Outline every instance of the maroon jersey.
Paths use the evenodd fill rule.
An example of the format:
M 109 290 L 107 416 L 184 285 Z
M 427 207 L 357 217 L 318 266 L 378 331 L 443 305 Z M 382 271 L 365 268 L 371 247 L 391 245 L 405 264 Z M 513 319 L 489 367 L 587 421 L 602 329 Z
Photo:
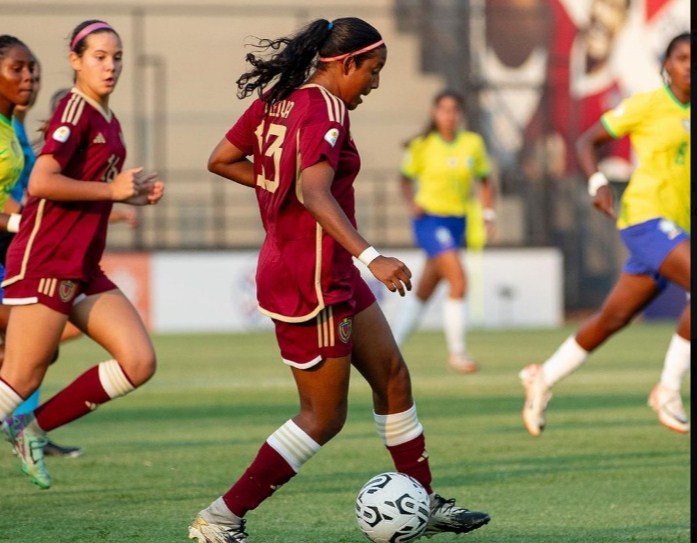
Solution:
M 259 310 L 273 318 L 288 322 L 301 322 L 314 318 L 325 306 L 351 299 L 353 295 L 351 277 L 358 272 L 349 253 L 327 234 L 302 204 L 302 170 L 326 160 L 335 171 L 331 193 L 355 227 L 355 208 L 353 184 L 360 167 L 360 158 L 350 135 L 348 113 L 343 102 L 320 85 L 307 85 L 295 91 L 287 98 L 270 106 L 258 98 L 227 133 L 227 139 L 245 154 L 253 156 L 257 199 L 266 236 L 260 252 L 256 276 Z
M 112 205 L 112 201 L 59 201 L 30 197 L 23 210 L 20 228 L 8 250 L 4 286 L 25 278 L 50 277 L 86 280 L 96 275 L 105 245 L 108 219 Z M 126 155 L 120 124 L 111 111 L 106 111 L 97 103 L 73 88 L 60 103 L 52 117 L 46 133 L 46 140 L 41 154 L 51 155 L 60 164 L 62 175 L 85 182 L 109 183 L 121 171 Z

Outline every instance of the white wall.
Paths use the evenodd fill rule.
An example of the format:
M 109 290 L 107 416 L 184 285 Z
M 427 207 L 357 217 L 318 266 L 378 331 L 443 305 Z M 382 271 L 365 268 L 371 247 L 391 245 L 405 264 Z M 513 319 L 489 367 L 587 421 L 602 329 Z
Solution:
M 150 292 L 151 298 L 151 321 L 153 330 L 160 332 L 196 331 L 245 331 L 271 328 L 270 320 L 256 310 L 254 278 L 256 263 L 256 251 L 230 253 L 194 252 L 154 253 L 151 260 Z M 539 249 L 489 249 L 479 254 L 468 255 L 466 259 L 470 280 L 469 309 L 471 325 L 475 327 L 498 328 L 527 327 L 556 327 L 563 323 L 562 276 L 561 254 L 557 249 L 543 248 Z M 389 321 L 393 323 L 404 299 L 388 291 L 366 272 L 365 277 L 375 292 Z M 440 328 L 440 301 L 446 293 L 443 285 L 437 292 L 424 315 L 422 328 Z M 423 262 L 423 255 L 415 249 L 388 253 L 406 262 L 417 280 Z

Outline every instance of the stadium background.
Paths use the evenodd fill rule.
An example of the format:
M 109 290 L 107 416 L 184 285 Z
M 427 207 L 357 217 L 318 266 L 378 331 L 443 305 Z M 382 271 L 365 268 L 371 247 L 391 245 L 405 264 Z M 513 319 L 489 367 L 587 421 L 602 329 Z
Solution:
M 613 224 L 592 210 L 579 171 L 562 171 L 556 166 L 563 152 L 552 137 L 523 159 L 530 119 L 537 113 L 546 127 L 555 124 L 544 95 L 555 85 L 554 70 L 566 66 L 573 72 L 571 51 L 557 46 L 574 40 L 588 22 L 594 0 L 355 0 L 349 3 L 317 0 L 205 3 L 146 0 L 136 3 L 4 0 L 0 8 L 0 32 L 18 36 L 32 48 L 42 64 L 42 92 L 26 123 L 31 134 L 48 115 L 48 101 L 54 90 L 72 84 L 67 57 L 69 32 L 81 19 L 104 18 L 116 28 L 124 41 L 125 70 L 111 104 L 122 123 L 128 144 L 130 165 L 143 164 L 160 172 L 168 184 L 166 196 L 158 207 L 140 210 L 140 228 L 112 227 L 106 265 L 155 330 L 248 329 L 269 324 L 253 315 L 253 255 L 263 238 L 253 194 L 216 178 L 207 172 L 204 165 L 211 149 L 249 102 L 236 99 L 235 80 L 245 68 L 244 56 L 251 38 L 285 36 L 312 19 L 355 15 L 370 21 L 385 36 L 390 56 L 378 89 L 352 116 L 352 126 L 364 165 L 356 187 L 361 231 L 378 248 L 396 250 L 418 271 L 419 257 L 412 247 L 408 216 L 398 191 L 397 172 L 403 142 L 423 128 L 433 94 L 448 85 L 466 93 L 468 126 L 484 135 L 497 168 L 500 189 L 498 234 L 483 254 L 468 260 L 473 279 L 473 323 L 488 326 L 557 325 L 565 312 L 596 307 L 614 279 L 625 255 Z M 688 0 L 630 0 L 626 21 L 613 44 L 609 70 L 621 95 L 658 86 L 660 56 L 669 38 L 690 26 Z M 681 294 L 671 291 L 648 312 L 656 316 L 671 315 L 671 301 Z M 628 170 L 615 162 L 608 165 L 608 174 L 620 191 Z M 173 300 L 189 300 L 193 309 L 172 324 Z M 223 288 L 221 314 L 212 309 Z M 570 119 L 578 112 L 577 103 L 569 101 Z M 498 281 L 490 278 L 498 271 L 507 273 Z M 202 292 L 200 284 L 207 283 L 214 292 Z M 435 313 L 425 323 L 438 324 Z M 243 321 L 235 325 L 231 312 Z M 527 258 L 539 265 L 524 265 Z

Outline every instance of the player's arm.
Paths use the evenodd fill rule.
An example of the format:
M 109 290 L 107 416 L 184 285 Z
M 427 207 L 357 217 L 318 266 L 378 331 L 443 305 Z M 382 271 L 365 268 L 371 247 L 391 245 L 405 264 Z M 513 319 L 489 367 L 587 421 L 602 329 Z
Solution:
M 367 265 L 372 274 L 392 291 L 398 291 L 403 297 L 406 290 L 411 290 L 411 273 L 405 264 L 395 258 L 379 255 L 359 233 L 354 227 L 331 193 L 331 187 L 335 172 L 326 160 L 309 167 L 302 171 L 302 192 L 303 204 L 327 233 L 351 254 Z
M 252 163 L 247 159 L 245 154 L 225 137 L 224 137 L 213 150 L 208 161 L 208 170 L 220 176 L 246 186 L 254 187 L 256 182 Z
M 108 200 L 139 204 L 131 200 L 142 194 L 143 188 L 152 184 L 154 174 L 145 174 L 142 168 L 134 168 L 122 171 L 110 183 L 94 182 L 86 182 L 68 177 L 62 174 L 61 164 L 50 154 L 38 157 L 31 174 L 27 191 L 30 196 L 58 201 L 93 201 Z
M 415 202 L 415 187 L 414 189 L 415 180 L 401 173 L 400 178 L 400 184 L 402 195 L 410 210 L 411 215 L 414 217 L 419 217 L 424 214 L 424 210 Z
M 580 167 L 588 178 L 588 188 L 594 207 L 614 219 L 616 215 L 614 208 L 614 197 L 608 181 L 604 174 L 598 168 L 597 149 L 614 138 L 600 120 L 599 120 L 579 137 L 576 143 L 576 152 Z

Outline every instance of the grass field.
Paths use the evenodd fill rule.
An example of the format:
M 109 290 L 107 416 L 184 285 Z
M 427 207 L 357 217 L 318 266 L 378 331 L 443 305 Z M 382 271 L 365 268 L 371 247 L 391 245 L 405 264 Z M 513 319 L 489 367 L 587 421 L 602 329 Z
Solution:
M 522 391 L 516 372 L 527 363 L 544 359 L 572 330 L 475 331 L 470 334 L 470 349 L 482 363 L 482 372 L 469 376 L 456 375 L 445 367 L 444 340 L 439 332 L 422 332 L 412 338 L 404 350 L 412 372 L 420 418 L 425 426 L 436 490 L 468 507 L 488 511 L 493 519 L 488 526 L 465 536 L 438 535 L 432 542 L 561 543 L 615 542 L 684 543 L 690 541 L 690 438 L 664 430 L 646 404 L 647 393 L 658 378 L 672 326 L 636 324 L 608 342 L 583 369 L 556 387 L 543 437 L 529 438 L 520 422 Z M 225 491 L 249 463 L 262 441 L 296 411 L 296 394 L 289 371 L 278 361 L 274 337 L 268 333 L 241 335 L 183 335 L 154 337 L 161 365 L 155 379 L 143 389 L 53 433 L 56 442 L 83 445 L 86 454 L 78 459 L 46 459 L 55 483 L 49 491 L 39 491 L 19 472 L 18 463 L 5 446 L 0 451 L 0 541 L 13 543 L 186 542 L 186 527 L 196 512 Z M 342 433 L 305 466 L 299 476 L 247 517 L 251 543 L 355 543 L 366 541 L 357 528 L 353 514 L 354 498 L 362 483 L 376 473 L 393 469 L 388 456 L 375 434 L 367 385 L 354 375 L 348 421 Z M 87 339 L 63 346 L 60 360 L 47 374 L 43 398 L 105 355 Z M 689 402 L 689 381 L 683 390 Z

